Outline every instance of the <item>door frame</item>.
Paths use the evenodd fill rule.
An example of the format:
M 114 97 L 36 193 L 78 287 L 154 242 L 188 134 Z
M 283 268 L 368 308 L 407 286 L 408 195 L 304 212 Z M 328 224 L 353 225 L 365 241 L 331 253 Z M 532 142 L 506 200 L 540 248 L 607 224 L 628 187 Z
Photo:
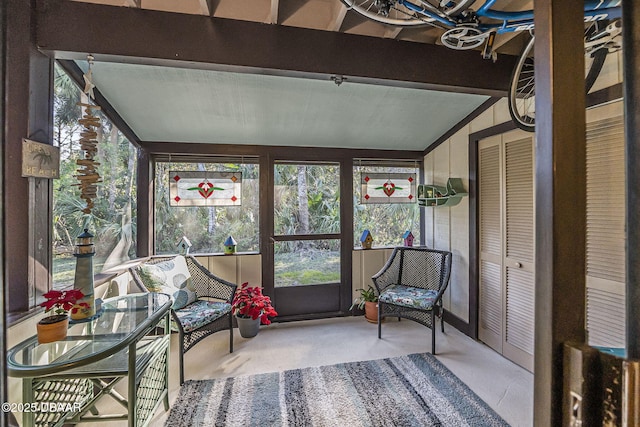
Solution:
M 262 277 L 265 293 L 272 296 L 277 306 L 278 299 L 288 298 L 291 303 L 300 304 L 308 303 L 310 292 L 313 300 L 317 302 L 316 307 L 321 307 L 328 303 L 327 299 L 339 298 L 339 309 L 335 311 L 322 311 L 315 313 L 278 316 L 278 321 L 286 321 L 312 319 L 348 315 L 352 297 L 351 283 L 352 251 L 354 243 L 353 232 L 353 197 L 344 197 L 353 193 L 353 158 L 342 156 L 338 158 L 329 155 L 311 160 L 307 157 L 288 155 L 281 152 L 276 155 L 270 154 L 261 158 L 260 169 L 261 184 L 259 197 L 261 206 L 260 249 L 263 257 L 262 268 Z M 272 238 L 274 234 L 274 168 L 277 163 L 282 161 L 315 164 L 330 163 L 339 165 L 340 169 L 340 263 L 340 270 L 341 276 L 339 285 L 331 284 L 304 289 L 294 288 L 275 288 L 274 277 L 274 242 Z M 314 236 L 314 238 L 322 238 L 322 233 Z

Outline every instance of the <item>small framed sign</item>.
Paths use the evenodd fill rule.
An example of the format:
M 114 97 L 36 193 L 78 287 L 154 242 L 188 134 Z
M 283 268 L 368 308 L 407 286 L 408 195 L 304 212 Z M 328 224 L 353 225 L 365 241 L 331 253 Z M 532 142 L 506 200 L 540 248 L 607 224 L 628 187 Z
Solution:
M 54 179 L 59 178 L 60 152 L 58 147 L 26 139 L 23 139 L 22 152 L 22 177 L 32 177 Z

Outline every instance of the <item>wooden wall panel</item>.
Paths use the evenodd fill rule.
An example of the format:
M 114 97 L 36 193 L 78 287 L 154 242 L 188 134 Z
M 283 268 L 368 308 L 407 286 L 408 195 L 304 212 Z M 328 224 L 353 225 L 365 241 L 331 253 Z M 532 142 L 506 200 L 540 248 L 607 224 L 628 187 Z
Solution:
M 240 256 L 236 255 L 237 259 L 237 281 L 236 283 L 238 286 L 247 281 L 250 285 L 257 286 L 261 286 L 262 284 L 261 268 L 262 258 L 260 254 L 252 254 L 250 255 L 242 255 Z
M 448 209 L 450 217 L 450 249 L 453 254 L 451 279 L 447 294 L 449 301 L 449 311 L 466 322 L 469 322 L 469 265 L 468 261 L 469 245 L 469 197 L 464 197 L 459 204 Z M 468 171 L 468 136 L 463 132 L 459 132 L 450 139 L 450 176 L 462 178 L 464 188 L 468 190 L 469 186 Z

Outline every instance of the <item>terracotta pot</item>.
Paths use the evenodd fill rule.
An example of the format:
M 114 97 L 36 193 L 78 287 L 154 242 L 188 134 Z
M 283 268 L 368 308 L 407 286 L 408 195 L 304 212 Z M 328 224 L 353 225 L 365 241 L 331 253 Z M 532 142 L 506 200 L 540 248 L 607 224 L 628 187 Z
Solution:
M 254 337 L 258 334 L 260 325 L 260 318 L 255 319 L 249 318 L 251 317 L 246 318 L 236 316 L 238 327 L 240 334 L 243 338 L 250 338 Z
M 67 335 L 69 321 L 69 317 L 66 315 L 51 315 L 53 316 L 48 316 L 40 320 L 37 325 L 37 334 L 39 343 L 48 343 L 63 340 Z
M 377 324 L 378 320 L 378 303 L 376 302 L 371 302 L 367 301 L 366 303 L 365 301 L 365 317 L 368 322 Z

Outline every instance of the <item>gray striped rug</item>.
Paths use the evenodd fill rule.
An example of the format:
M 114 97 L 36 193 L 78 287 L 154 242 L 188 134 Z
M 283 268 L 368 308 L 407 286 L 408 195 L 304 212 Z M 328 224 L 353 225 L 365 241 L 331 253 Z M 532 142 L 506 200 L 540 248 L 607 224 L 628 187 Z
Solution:
M 188 381 L 184 384 L 166 422 L 166 427 L 191 426 L 372 426 L 509 426 L 497 414 L 433 356 L 425 353 L 387 359 L 357 362 L 214 380 Z

